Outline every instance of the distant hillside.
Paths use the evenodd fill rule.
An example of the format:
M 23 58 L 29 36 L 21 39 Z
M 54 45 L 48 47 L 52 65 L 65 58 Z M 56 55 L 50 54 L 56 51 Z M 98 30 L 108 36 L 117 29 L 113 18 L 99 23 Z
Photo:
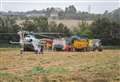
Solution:
M 79 25 L 77 24 L 81 21 L 79 20 L 85 20 L 89 23 L 87 24 L 91 24 L 92 21 L 90 20 L 94 20 L 102 17 L 106 17 L 114 21 L 115 21 L 119 22 L 120 20 L 120 8 L 118 8 L 114 10 L 111 12 L 110 12 L 106 10 L 103 14 L 99 14 L 91 13 L 83 11 L 78 11 L 75 7 L 74 5 L 71 5 L 67 7 L 66 6 L 65 10 L 64 10 L 60 8 L 52 8 L 54 7 L 44 9 L 42 10 L 35 10 L 23 12 L 14 12 L 10 11 L 6 12 L 1 12 L 0 10 L 0 16 L 15 16 L 20 17 L 20 15 L 22 19 L 22 16 L 24 20 L 25 17 L 47 17 L 49 19 L 48 22 L 55 21 L 58 25 L 58 23 L 62 23 L 69 27 L 73 27 L 77 25 Z
M 100 16 L 98 15 L 100 14 L 93 14 L 88 12 L 82 11 L 78 11 L 75 7 L 74 5 L 71 5 L 69 6 L 64 9 L 51 7 L 52 8 L 48 8 L 41 10 L 34 10 L 23 12 L 14 12 L 10 11 L 6 12 L 0 12 L 0 17 L 1 15 L 4 16 L 25 16 L 29 17 L 38 16 L 36 17 L 41 16 L 54 19 L 70 19 L 83 20 L 83 19 L 88 20 L 92 20 Z
M 72 29 L 74 27 L 78 27 L 78 25 L 83 21 L 79 20 L 69 19 L 70 20 L 66 19 L 61 19 L 63 20 L 55 19 L 48 19 L 48 23 L 52 22 L 56 22 L 56 24 L 62 23 L 68 27 L 68 28 Z M 85 21 L 89 24 L 90 24 L 94 21 L 90 20 L 92 21 Z

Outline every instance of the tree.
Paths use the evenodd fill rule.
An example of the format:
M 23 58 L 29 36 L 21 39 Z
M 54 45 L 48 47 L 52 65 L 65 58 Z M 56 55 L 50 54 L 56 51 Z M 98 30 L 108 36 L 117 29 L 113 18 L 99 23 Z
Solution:
M 51 22 L 50 22 L 48 26 L 49 32 L 57 32 L 58 31 L 57 28 L 57 24 L 53 21 Z
M 23 30 L 30 31 L 32 31 L 37 32 L 37 28 L 35 27 L 34 22 L 29 20 L 26 20 L 19 25 L 23 26 Z
M 49 22 L 49 32 L 64 33 L 64 36 L 67 36 L 71 34 L 70 29 L 68 27 L 61 23 L 57 25 L 55 22 L 51 22 L 50 24 Z
M 17 26 L 16 21 L 14 17 L 10 17 L 6 16 L 4 17 L 0 17 L 0 32 L 6 33 L 11 32 L 17 32 L 18 28 L 18 24 Z
M 64 13 L 65 17 L 65 18 L 69 19 L 73 19 L 77 18 L 77 12 L 76 8 L 72 5 L 71 5 L 65 9 L 65 15 Z
M 116 22 L 114 22 L 107 18 L 100 18 L 96 20 L 91 26 L 91 30 L 94 37 L 97 38 L 102 39 L 103 43 L 106 44 L 116 45 L 120 44 L 120 38 L 117 36 L 120 36 L 120 24 L 119 24 Z
M 37 28 L 37 32 L 48 32 L 48 21 L 46 17 L 35 17 L 34 19 L 33 17 L 33 22 L 36 28 Z
M 71 5 L 65 9 L 65 13 L 70 13 L 75 14 L 77 11 L 75 7 L 73 6 L 75 5 Z
M 1 16 L 0 19 L 0 33 L 17 33 L 17 32 L 19 28 L 19 27 L 16 23 L 16 18 L 11 16 L 12 17 L 6 16 Z M 12 38 L 14 41 L 16 36 L 11 34 L 9 35 L 4 34 L 0 35 L 1 40 L 0 41 L 3 42 L 9 42 L 9 39 L 10 41 Z M 15 38 L 13 38 L 13 37 L 14 37 Z
M 80 25 L 76 28 L 74 28 L 73 33 L 79 35 L 85 35 L 89 37 L 90 38 L 92 38 L 91 34 L 92 35 L 90 28 L 90 24 L 89 26 L 86 21 L 82 20 L 82 22 L 78 24 Z
M 64 19 L 65 15 L 65 12 L 64 11 L 60 11 L 58 14 L 60 19 Z
M 80 34 L 82 35 L 86 35 L 90 38 L 92 38 L 91 34 L 92 35 L 90 28 L 90 24 L 89 26 L 86 21 L 82 21 L 82 22 L 83 23 L 79 24 Z
M 120 20 L 120 8 L 117 9 L 112 12 L 112 17 L 111 17 L 113 21 L 118 22 L 119 24 Z
M 65 36 L 69 36 L 71 34 L 70 29 L 66 28 L 68 27 L 63 24 L 61 22 L 57 27 L 58 32 L 63 33 L 64 33 Z

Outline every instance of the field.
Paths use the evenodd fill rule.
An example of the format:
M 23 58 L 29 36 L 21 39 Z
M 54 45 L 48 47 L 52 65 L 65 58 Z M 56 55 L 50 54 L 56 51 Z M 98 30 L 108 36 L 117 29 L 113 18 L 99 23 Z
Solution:
M 120 82 L 120 50 L 105 50 L 102 52 L 60 52 L 53 52 L 47 51 L 40 55 L 37 55 L 32 52 L 26 52 L 22 57 L 19 53 L 19 49 L 17 48 L 0 48 L 0 82 Z
M 73 29 L 74 27 L 78 27 L 79 25 L 82 21 L 80 20 L 68 19 L 58 20 L 60 19 L 48 19 L 48 23 L 49 23 L 53 21 L 57 23 L 55 24 L 60 24 L 61 23 L 67 26 L 68 28 Z M 85 21 L 89 24 L 90 24 L 94 21 Z

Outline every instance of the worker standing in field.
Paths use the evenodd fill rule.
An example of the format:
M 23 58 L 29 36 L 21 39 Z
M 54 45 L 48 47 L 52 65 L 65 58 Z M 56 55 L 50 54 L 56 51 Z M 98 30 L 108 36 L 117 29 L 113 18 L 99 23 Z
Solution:
M 41 45 L 41 49 L 40 50 L 41 54 L 43 54 L 44 47 L 45 46 Z

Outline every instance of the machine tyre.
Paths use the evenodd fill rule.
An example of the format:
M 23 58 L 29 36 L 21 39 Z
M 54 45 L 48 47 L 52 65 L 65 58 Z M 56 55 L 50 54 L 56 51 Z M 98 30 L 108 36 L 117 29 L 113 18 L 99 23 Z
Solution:
M 81 51 L 79 49 L 75 48 L 75 51 L 77 52 Z
M 23 54 L 23 50 L 20 50 L 20 54 Z
M 98 47 L 98 51 L 101 52 L 104 50 L 100 47 L 99 49 Z
M 38 52 L 39 51 L 35 50 L 35 54 L 38 54 Z
M 96 51 L 96 48 L 93 48 L 92 51 Z
M 88 48 L 84 48 L 83 51 L 86 52 L 88 51 Z

